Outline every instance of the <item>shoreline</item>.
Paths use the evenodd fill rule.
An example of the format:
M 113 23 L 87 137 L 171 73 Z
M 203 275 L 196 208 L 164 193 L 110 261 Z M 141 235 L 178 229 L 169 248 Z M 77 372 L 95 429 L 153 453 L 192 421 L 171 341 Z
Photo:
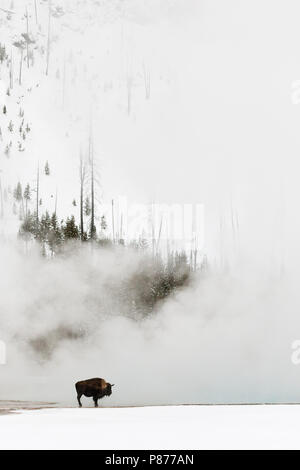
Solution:
M 25 411 L 34 411 L 48 409 L 80 409 L 77 405 L 72 406 L 56 402 L 40 402 L 16 400 L 0 400 L 0 417 L 10 414 Z M 99 409 L 116 409 L 139 408 L 164 407 L 188 407 L 192 406 L 203 407 L 231 407 L 254 406 L 258 407 L 263 406 L 299 406 L 300 403 L 285 403 L 218 403 L 214 404 L 212 403 L 166 404 L 155 404 L 131 405 L 99 406 Z M 94 406 L 85 405 L 82 409 L 94 409 Z

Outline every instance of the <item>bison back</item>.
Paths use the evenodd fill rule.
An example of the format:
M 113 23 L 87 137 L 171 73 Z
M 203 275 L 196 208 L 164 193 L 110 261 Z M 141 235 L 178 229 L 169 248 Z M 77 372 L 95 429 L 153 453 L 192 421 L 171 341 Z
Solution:
M 107 384 L 105 380 L 101 378 L 91 378 L 93 379 L 89 379 L 77 382 L 75 385 L 75 387 L 78 393 L 88 394 L 92 395 L 95 390 L 103 390 L 105 389 Z

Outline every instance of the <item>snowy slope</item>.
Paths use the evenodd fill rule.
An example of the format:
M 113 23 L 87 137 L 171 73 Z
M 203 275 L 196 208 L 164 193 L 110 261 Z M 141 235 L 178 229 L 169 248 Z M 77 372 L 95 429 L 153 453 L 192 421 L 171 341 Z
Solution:
M 107 449 L 111 450 L 140 449 L 299 449 L 300 415 L 300 406 L 196 406 L 94 409 L 64 409 L 29 411 L 14 415 L 0 416 L 0 449 Z
M 18 220 L 12 214 L 12 191 L 19 180 L 24 187 L 28 182 L 34 191 L 38 164 L 40 169 L 41 212 L 54 210 L 56 193 L 58 197 L 57 209 L 59 217 L 65 217 L 73 213 L 78 217 L 78 209 L 71 204 L 74 199 L 78 201 L 79 187 L 78 164 L 80 152 L 87 158 L 90 127 L 93 133 L 95 158 L 98 176 L 97 195 L 98 206 L 97 223 L 105 210 L 99 203 L 125 193 L 130 197 L 143 193 L 144 182 L 137 180 L 133 191 L 131 181 L 135 173 L 139 173 L 144 165 L 148 166 L 152 155 L 156 154 L 158 149 L 165 154 L 166 132 L 173 134 L 172 124 L 178 87 L 174 65 L 174 55 L 181 50 L 184 31 L 179 32 L 176 18 L 184 4 L 180 1 L 156 2 L 118 1 L 79 1 L 57 0 L 52 2 L 49 30 L 49 11 L 48 2 L 44 0 L 37 1 L 37 14 L 34 0 L 14 0 L 12 8 L 9 0 L 3 0 L 3 9 L 12 10 L 12 15 L 0 10 L 0 43 L 5 46 L 8 58 L 0 67 L 0 124 L 3 139 L 0 143 L 0 164 L 2 183 L 6 193 L 5 221 L 10 220 L 13 234 L 17 230 Z M 27 49 L 22 53 L 16 45 L 27 30 L 31 41 L 29 45 L 29 68 L 27 62 Z M 153 181 L 153 194 L 148 191 L 144 195 L 148 203 L 155 192 L 155 181 Z M 48 32 L 50 30 L 49 69 L 47 76 Z M 50 166 L 50 176 L 45 177 L 44 167 L 47 160 Z M 24 128 L 28 125 L 30 130 L 23 140 L 22 123 Z M 34 211 L 35 205 L 33 192 L 30 207 Z M 11 62 L 13 74 L 12 87 L 10 81 Z M 4 105 L 8 109 L 6 114 L 1 113 Z M 19 77 L 21 62 L 22 66 L 21 82 Z M 28 16 L 28 29 L 27 24 L 26 5 Z M 9 129 L 11 121 L 14 129 Z M 5 93 L 10 87 L 9 96 Z

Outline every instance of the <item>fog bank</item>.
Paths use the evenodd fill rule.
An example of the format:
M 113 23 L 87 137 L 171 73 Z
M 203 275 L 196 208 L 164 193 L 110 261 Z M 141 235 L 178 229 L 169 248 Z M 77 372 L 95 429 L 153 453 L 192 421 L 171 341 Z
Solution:
M 113 396 L 102 401 L 106 405 L 195 403 L 299 401 L 299 369 L 291 363 L 291 343 L 300 335 L 299 296 L 297 287 L 288 276 L 282 279 L 267 275 L 262 271 L 240 268 L 238 274 L 222 273 L 199 274 L 192 284 L 162 304 L 154 314 L 144 319 L 129 318 L 122 310 L 104 309 L 102 300 L 114 295 L 113 291 L 107 295 L 108 286 L 137 269 L 140 255 L 126 253 L 122 256 L 105 250 L 91 252 L 90 248 L 67 258 L 50 261 L 36 256 L 25 256 L 14 247 L 6 245 L 0 250 L 1 282 L 0 308 L 1 312 L 0 337 L 7 342 L 7 364 L 0 367 L 1 381 L 0 399 L 49 400 L 76 406 L 74 383 L 78 380 L 98 376 L 103 377 L 116 384 Z M 51 340 L 51 354 L 43 356 L 32 345 L 32 339 L 42 336 Z M 72 330 L 72 334 L 61 334 L 62 328 Z M 74 331 L 83 333 L 75 336 Z

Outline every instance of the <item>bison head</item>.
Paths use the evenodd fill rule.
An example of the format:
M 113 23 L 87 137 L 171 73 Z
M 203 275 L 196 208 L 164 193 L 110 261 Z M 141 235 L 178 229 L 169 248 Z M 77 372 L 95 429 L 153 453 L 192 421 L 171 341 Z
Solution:
M 116 384 L 113 384 L 107 383 L 106 388 L 106 395 L 109 396 L 112 394 L 112 387 Z

